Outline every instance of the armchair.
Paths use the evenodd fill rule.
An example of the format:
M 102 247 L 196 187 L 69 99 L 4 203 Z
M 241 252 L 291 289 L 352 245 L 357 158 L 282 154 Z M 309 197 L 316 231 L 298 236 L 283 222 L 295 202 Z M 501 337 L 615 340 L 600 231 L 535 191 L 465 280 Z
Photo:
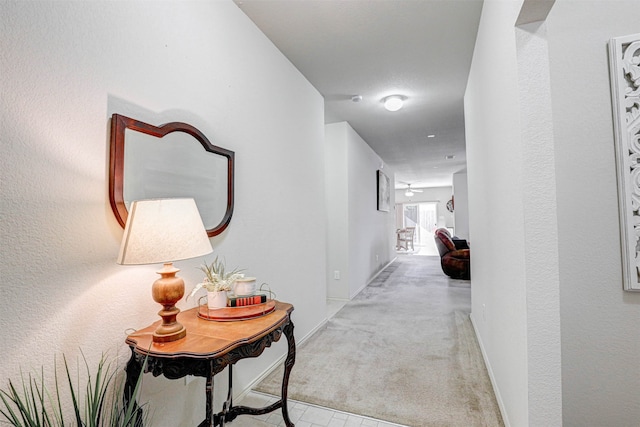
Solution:
M 470 280 L 470 249 L 457 249 L 449 232 L 445 228 L 440 228 L 435 231 L 434 239 L 441 258 L 441 266 L 444 273 L 450 277 L 457 279 Z

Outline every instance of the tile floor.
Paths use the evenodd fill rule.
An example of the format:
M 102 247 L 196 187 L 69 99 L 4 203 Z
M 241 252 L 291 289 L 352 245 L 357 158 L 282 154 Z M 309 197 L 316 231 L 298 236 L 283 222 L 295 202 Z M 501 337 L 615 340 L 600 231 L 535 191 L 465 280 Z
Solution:
M 347 413 L 289 400 L 288 406 L 289 410 L 289 417 L 296 427 L 405 427 L 400 425 L 357 415 Z M 259 416 L 241 416 L 228 425 L 231 427 L 269 427 L 285 425 L 279 409 L 271 413 Z M 279 398 L 256 392 L 251 392 L 241 401 L 233 404 L 254 407 L 264 407 L 274 402 Z

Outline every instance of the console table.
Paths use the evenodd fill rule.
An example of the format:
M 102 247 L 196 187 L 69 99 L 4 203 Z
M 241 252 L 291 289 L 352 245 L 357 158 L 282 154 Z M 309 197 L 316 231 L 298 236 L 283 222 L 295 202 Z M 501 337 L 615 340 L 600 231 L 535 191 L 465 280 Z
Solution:
M 208 427 L 223 426 L 242 414 L 259 415 L 268 413 L 280 408 L 287 427 L 295 426 L 289 419 L 287 404 L 287 390 L 290 372 L 295 362 L 295 342 L 293 334 L 294 325 L 291 319 L 292 305 L 276 301 L 274 311 L 266 315 L 247 320 L 226 322 L 210 321 L 198 317 L 198 307 L 184 311 L 178 315 L 178 321 L 186 327 L 187 333 L 185 338 L 173 342 L 159 343 L 152 342 L 152 333 L 157 326 L 158 322 L 127 336 L 126 343 L 131 347 L 132 355 L 127 364 L 124 397 L 125 402 L 131 401 L 137 382 L 144 368 L 145 373 L 150 372 L 155 376 L 163 375 L 170 379 L 177 379 L 189 375 L 206 377 L 206 419 L 197 427 Z M 233 406 L 232 395 L 232 366 L 240 359 L 260 356 L 266 347 L 279 340 L 282 334 L 286 336 L 288 343 L 288 353 L 286 359 L 280 400 L 266 407 L 260 408 L 251 408 L 243 406 Z M 229 368 L 229 391 L 221 412 L 213 413 L 213 394 L 214 376 L 228 366 Z

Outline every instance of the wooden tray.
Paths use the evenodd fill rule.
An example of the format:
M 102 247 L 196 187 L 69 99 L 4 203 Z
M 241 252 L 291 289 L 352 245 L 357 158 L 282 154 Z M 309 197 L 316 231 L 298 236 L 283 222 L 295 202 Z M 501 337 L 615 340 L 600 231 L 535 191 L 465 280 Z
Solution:
M 206 320 L 219 321 L 237 321 L 246 320 L 267 315 L 275 310 L 275 300 L 270 300 L 264 303 L 247 306 L 237 307 L 229 307 L 217 309 L 209 309 L 205 303 L 198 306 L 198 317 Z

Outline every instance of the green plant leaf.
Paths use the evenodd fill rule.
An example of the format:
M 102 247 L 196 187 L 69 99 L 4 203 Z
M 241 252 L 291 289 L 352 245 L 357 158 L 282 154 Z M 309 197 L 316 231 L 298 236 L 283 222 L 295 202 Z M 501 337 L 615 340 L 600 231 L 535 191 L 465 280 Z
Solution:
M 135 400 L 138 395 L 143 375 L 140 375 L 131 400 L 128 405 L 123 405 L 123 390 L 121 382 L 116 381 L 117 366 L 103 355 L 94 371 L 81 351 L 87 378 L 84 387 L 80 387 L 79 368 L 77 372 L 77 385 L 75 385 L 67 359 L 63 356 L 66 378 L 62 379 L 58 377 L 56 360 L 54 356 L 54 395 L 47 390 L 43 367 L 39 378 L 21 373 L 21 389 L 17 389 L 10 379 L 7 389 L 0 389 L 0 424 L 4 418 L 11 426 L 28 427 L 64 427 L 63 402 L 63 389 L 68 387 L 69 397 L 72 403 L 75 418 L 74 427 L 136 427 L 148 419 L 147 404 L 138 405 Z
M 74 412 L 76 420 L 76 424 L 78 427 L 86 425 L 82 421 L 80 414 L 80 408 L 71 376 L 68 364 L 65 356 L 63 355 L 64 364 L 68 382 L 70 392 L 73 405 Z

